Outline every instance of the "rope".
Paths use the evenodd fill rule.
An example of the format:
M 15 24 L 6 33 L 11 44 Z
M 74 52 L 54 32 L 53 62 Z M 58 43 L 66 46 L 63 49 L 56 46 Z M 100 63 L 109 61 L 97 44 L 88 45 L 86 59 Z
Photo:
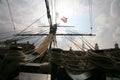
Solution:
M 89 6 L 89 11 L 90 19 L 90 23 L 91 35 L 92 33 L 92 28 L 93 30 L 92 26 L 93 28 L 92 16 L 92 0 L 88 0 Z
M 116 57 L 112 57 L 113 55 L 110 53 L 106 53 L 105 51 L 104 55 L 99 53 L 100 54 L 97 54 L 93 52 L 89 51 L 88 53 L 87 51 L 88 55 L 84 56 L 86 55 L 82 56 L 76 56 L 68 54 L 61 52 L 63 53 L 55 53 L 53 52 L 52 56 L 51 54 L 51 61 L 56 64 L 61 65 L 67 68 L 67 69 L 74 70 L 83 70 L 92 69 L 96 67 L 100 68 L 101 69 L 108 69 L 106 70 L 111 69 L 109 70 L 113 69 L 117 70 L 119 67 L 120 62 L 119 62 L 120 60 L 116 60 L 115 58 Z M 115 54 L 119 55 L 119 54 L 116 50 Z M 117 56 L 116 58 L 120 58 Z M 81 64 L 84 63 L 83 65 Z M 110 56 L 107 56 L 108 55 Z
M 83 36 L 81 37 L 83 38 L 79 37 L 81 41 L 82 40 L 82 42 L 86 44 L 90 49 L 94 49 L 94 48 Z M 76 34 L 77 34 L 77 32 L 69 31 Z M 88 49 L 84 47 L 84 49 L 88 50 Z M 81 49 L 82 49 L 82 48 L 81 47 Z
M 9 2 L 10 1 L 6 0 L 7 2 L 9 12 L 11 21 L 12 23 L 13 29 L 16 30 L 13 17 L 12 13 Z
M 54 51 L 51 57 L 51 61 L 56 64 L 59 65 L 64 66 L 66 69 L 71 70 L 87 70 L 92 69 L 94 68 L 89 66 L 91 66 L 90 63 L 88 64 L 87 56 L 77 56 L 64 53 L 54 53 Z M 59 59 L 58 57 L 59 55 Z
M 66 37 L 69 41 L 71 41 L 74 45 L 80 49 L 82 49 L 79 45 L 72 40 Z
M 65 38 L 65 36 L 63 36 L 64 42 L 64 44 L 65 42 L 67 46 L 70 47 L 70 46 L 67 42 Z
M 17 34 L 20 34 L 26 30 L 30 27 L 41 19 L 45 14 L 38 19 L 29 25 L 20 32 Z
M 83 42 L 84 43 L 91 49 L 95 49 L 94 48 L 84 37 L 80 38 L 82 37 L 79 37 Z
M 54 15 L 53 9 L 54 11 L 53 6 L 53 0 L 51 0 L 50 5 L 51 3 L 51 9 L 52 21 L 53 23 L 53 13 Z
M 10 31 L 8 32 L 1 32 L 0 35 L 3 35 L 8 34 L 14 31 Z
M 57 17 L 56 12 L 57 14 L 56 9 L 56 0 L 54 0 L 54 6 L 55 18 L 55 24 L 57 24 Z
M 34 44 L 37 44 L 38 41 L 40 41 L 39 43 L 42 42 L 43 40 L 40 41 L 40 39 L 43 39 L 44 38 L 44 36 L 39 37 L 37 40 L 35 40 Z M 48 31 L 48 29 L 45 30 L 41 32 L 40 34 L 45 33 Z M 37 45 L 36 46 L 37 46 Z
M 45 37 L 42 36 L 40 37 L 34 42 L 35 46 L 38 46 L 37 42 L 38 44 L 38 42 L 41 43 Z M 40 39 L 41 39 L 41 40 L 40 41 Z
M 58 48 L 56 36 L 55 35 L 53 41 L 54 49 L 55 47 Z
M 0 39 L 1 42 L 3 40 L 6 39 L 13 37 L 13 35 L 11 35 Z
M 55 24 L 57 24 L 57 20 L 56 13 L 56 0 L 51 0 L 51 5 L 52 17 L 52 22 Z

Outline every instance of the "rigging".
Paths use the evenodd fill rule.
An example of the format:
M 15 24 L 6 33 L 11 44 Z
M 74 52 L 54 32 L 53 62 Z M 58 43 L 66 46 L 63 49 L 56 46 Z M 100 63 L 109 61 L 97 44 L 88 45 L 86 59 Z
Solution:
M 15 25 L 15 24 L 12 13 L 10 5 L 8 0 L 6 0 L 7 2 L 8 9 L 9 11 L 10 17 L 12 24 L 14 30 L 16 30 Z
M 18 33 L 20 34 L 26 30 L 30 27 L 41 19 L 45 14 L 39 18 L 35 21 L 29 25 L 20 32 Z
M 89 8 L 89 14 L 90 18 L 89 16 L 90 21 L 90 25 L 91 33 L 92 34 L 93 27 L 93 23 L 92 18 L 93 17 L 92 14 L 92 0 L 88 0 Z

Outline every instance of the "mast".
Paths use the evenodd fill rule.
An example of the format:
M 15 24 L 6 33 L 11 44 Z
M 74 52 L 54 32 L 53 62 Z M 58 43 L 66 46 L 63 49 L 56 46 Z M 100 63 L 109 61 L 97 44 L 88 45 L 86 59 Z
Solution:
M 52 42 L 56 33 L 57 27 L 56 23 L 55 25 L 52 25 L 52 21 L 50 12 L 48 0 L 45 0 L 46 8 L 47 12 L 47 16 L 50 27 L 50 29 L 49 33 L 46 38 L 42 43 L 43 44 L 38 45 L 40 46 L 35 50 L 35 53 L 37 53 L 41 56 L 45 55 L 45 53 L 48 49 L 48 47 L 51 48 Z
M 57 28 L 57 24 L 54 24 L 53 26 L 52 21 L 50 11 L 49 4 L 48 0 L 45 0 L 47 12 L 47 16 L 50 28 L 50 32 L 48 33 L 53 34 L 55 35 L 56 33 Z

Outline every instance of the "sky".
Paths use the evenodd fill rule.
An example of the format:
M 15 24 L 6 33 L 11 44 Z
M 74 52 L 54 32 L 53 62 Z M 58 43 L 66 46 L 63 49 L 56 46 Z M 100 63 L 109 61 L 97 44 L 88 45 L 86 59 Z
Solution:
M 99 47 L 102 48 L 113 48 L 115 43 L 118 43 L 120 46 L 120 4 L 120 0 L 52 0 L 55 4 L 56 12 L 63 16 L 67 18 L 67 23 L 62 22 L 60 19 L 57 19 L 57 21 L 60 25 L 71 26 L 75 26 L 71 28 L 67 27 L 68 28 L 58 28 L 58 33 L 71 33 L 69 32 L 78 33 L 91 33 L 90 26 L 91 25 L 90 22 L 89 5 L 88 1 L 91 1 L 92 3 L 92 29 L 93 27 L 92 33 L 96 35 L 97 36 L 88 37 L 84 37 L 94 46 L 95 43 L 98 43 Z M 0 0 L 0 34 L 1 32 L 0 38 L 3 39 L 3 38 L 8 36 L 8 34 L 10 35 L 15 34 L 19 32 L 24 29 L 35 21 L 38 20 L 35 24 L 32 25 L 28 31 L 31 33 L 38 33 L 44 29 L 37 26 L 41 26 L 48 25 L 47 17 L 46 14 L 46 10 L 45 1 L 43 0 L 8 0 L 11 12 L 15 27 L 12 25 L 9 11 L 8 7 L 7 0 Z M 59 43 L 61 47 L 65 46 L 61 44 L 65 40 L 63 40 L 60 38 L 56 39 L 61 42 L 59 42 Z M 50 7 L 52 4 L 51 0 L 48 0 Z M 76 37 L 72 39 L 76 41 L 78 40 L 78 37 Z M 53 10 L 51 7 L 51 8 L 51 15 Z M 66 43 L 70 45 L 72 43 Z M 7 33 L 5 34 L 3 36 L 3 33 Z M 37 19 L 41 18 L 40 19 L 40 20 Z

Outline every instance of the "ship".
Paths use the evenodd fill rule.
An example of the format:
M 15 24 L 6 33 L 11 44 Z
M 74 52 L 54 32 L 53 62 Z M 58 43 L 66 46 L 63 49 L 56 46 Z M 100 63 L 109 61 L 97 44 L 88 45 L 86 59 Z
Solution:
M 19 75 L 19 72 L 33 72 L 39 73 L 50 74 L 51 76 L 51 80 L 93 80 L 106 80 L 106 76 L 115 76 L 119 77 L 120 68 L 119 70 L 120 64 L 120 51 L 119 47 L 117 43 L 115 44 L 115 48 L 111 49 L 105 49 L 99 50 L 97 44 L 96 45 L 95 49 L 91 49 L 83 51 L 76 51 L 71 48 L 69 49 L 71 50 L 64 50 L 60 48 L 52 48 L 53 42 L 55 42 L 55 36 L 59 35 L 61 35 L 56 33 L 58 25 L 59 24 L 52 24 L 51 16 L 49 7 L 48 0 L 45 0 L 46 8 L 47 12 L 47 16 L 49 24 L 49 33 L 47 34 L 40 34 L 43 35 L 47 35 L 43 42 L 37 48 L 32 50 L 32 47 L 31 49 L 32 51 L 28 53 L 30 54 L 25 54 L 26 50 L 25 49 L 25 44 L 21 45 L 16 43 L 16 42 L 12 45 L 10 45 L 8 49 L 9 49 L 7 53 L 5 52 L 6 54 L 0 55 L 0 65 L 1 63 L 0 70 L 0 80 L 11 80 L 15 77 Z M 37 63 L 41 64 L 37 66 L 31 66 L 30 64 L 32 63 Z M 85 35 L 89 36 L 93 36 L 93 34 L 78 34 L 83 36 Z M 22 51 L 22 48 L 18 46 L 22 46 L 24 51 Z M 15 36 L 19 36 L 22 34 L 18 34 Z M 27 46 L 29 43 L 30 42 L 27 42 Z M 67 35 L 65 34 L 60 34 L 63 35 Z M 68 34 L 71 35 L 73 34 Z

